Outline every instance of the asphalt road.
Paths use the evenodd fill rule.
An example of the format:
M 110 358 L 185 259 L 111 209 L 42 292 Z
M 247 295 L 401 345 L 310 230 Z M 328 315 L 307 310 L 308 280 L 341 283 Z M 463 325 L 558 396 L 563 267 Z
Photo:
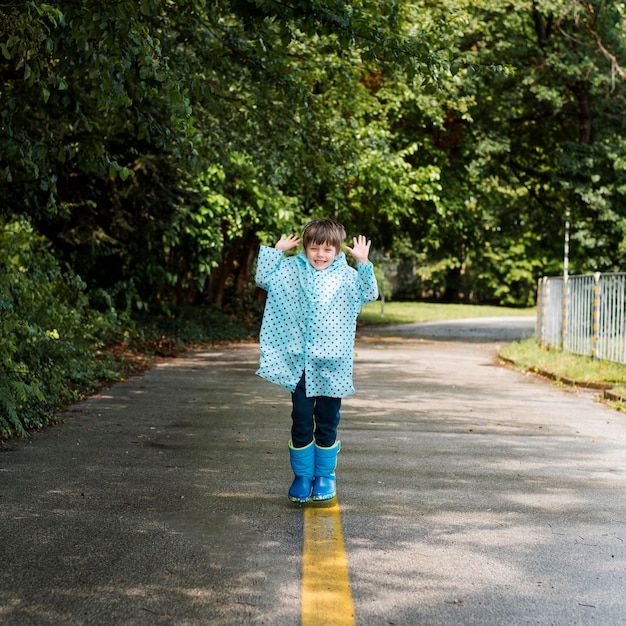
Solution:
M 532 337 L 535 333 L 535 318 L 527 316 L 511 316 L 513 317 L 496 318 L 492 317 L 394 325 L 390 326 L 383 326 L 376 328 L 374 336 L 430 339 L 440 341 L 451 341 L 469 343 L 497 343 L 508 342 Z
M 498 336 L 491 321 L 482 338 L 465 323 L 433 339 L 431 327 L 362 335 L 356 345 L 355 382 L 358 393 L 343 402 L 338 478 L 339 502 L 356 621 L 359 625 L 626 624 L 626 417 L 596 402 L 591 392 L 566 389 L 497 365 L 495 356 L 498 344 L 513 338 L 509 327 Z M 303 508 L 290 503 L 285 494 L 291 479 L 287 450 L 290 402 L 288 394 L 254 375 L 259 346 L 250 344 L 189 352 L 71 408 L 60 425 L 11 444 L 0 455 L 0 623 L 12 625 L 83 624 L 295 625 L 300 624 Z M 528 333 L 529 321 L 516 332 Z

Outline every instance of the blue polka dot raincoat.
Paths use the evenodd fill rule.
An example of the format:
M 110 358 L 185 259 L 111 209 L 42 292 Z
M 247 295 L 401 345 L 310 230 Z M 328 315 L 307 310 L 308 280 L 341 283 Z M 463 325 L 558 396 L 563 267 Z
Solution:
M 354 393 L 352 378 L 354 342 L 357 317 L 363 304 L 378 299 L 378 288 L 371 263 L 364 264 L 358 263 L 358 271 L 349 266 L 344 253 L 340 253 L 326 269 L 318 270 L 311 266 L 303 250 L 295 256 L 285 257 L 279 249 L 261 246 L 255 279 L 257 285 L 268 292 L 260 335 L 261 354 L 258 375 L 293 392 L 301 377 L 305 373 L 306 393 L 308 397 L 323 396 L 340 398 Z

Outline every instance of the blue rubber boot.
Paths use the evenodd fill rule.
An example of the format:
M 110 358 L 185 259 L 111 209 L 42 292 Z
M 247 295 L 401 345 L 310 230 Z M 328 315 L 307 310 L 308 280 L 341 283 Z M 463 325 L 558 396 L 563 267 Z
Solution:
M 336 477 L 335 472 L 337 461 L 337 455 L 340 449 L 340 442 L 336 441 L 332 446 L 327 448 L 319 446 L 315 443 L 315 479 L 312 494 L 312 500 L 317 501 L 324 501 L 332 499 L 336 496 Z
M 308 446 L 300 448 L 295 448 L 290 440 L 289 445 L 290 458 L 291 466 L 295 476 L 294 480 L 287 495 L 292 502 L 301 503 L 305 503 L 309 501 L 311 495 L 314 477 L 315 465 L 315 449 L 313 440 Z

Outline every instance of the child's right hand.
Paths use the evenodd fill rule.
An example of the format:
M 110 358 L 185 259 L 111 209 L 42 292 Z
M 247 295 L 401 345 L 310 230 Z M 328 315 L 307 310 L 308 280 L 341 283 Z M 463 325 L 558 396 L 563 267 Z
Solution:
M 276 243 L 275 248 L 284 252 L 298 246 L 300 242 L 300 239 L 293 235 L 285 236 L 287 235 L 282 235 L 279 241 Z

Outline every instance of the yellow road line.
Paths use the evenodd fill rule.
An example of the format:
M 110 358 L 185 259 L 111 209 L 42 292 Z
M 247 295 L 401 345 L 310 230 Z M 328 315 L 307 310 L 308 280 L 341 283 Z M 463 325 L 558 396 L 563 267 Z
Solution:
M 302 626 L 352 626 L 356 624 L 348 571 L 341 521 L 339 505 L 336 498 L 328 504 L 310 505 L 304 508 L 303 582 L 302 593 Z

